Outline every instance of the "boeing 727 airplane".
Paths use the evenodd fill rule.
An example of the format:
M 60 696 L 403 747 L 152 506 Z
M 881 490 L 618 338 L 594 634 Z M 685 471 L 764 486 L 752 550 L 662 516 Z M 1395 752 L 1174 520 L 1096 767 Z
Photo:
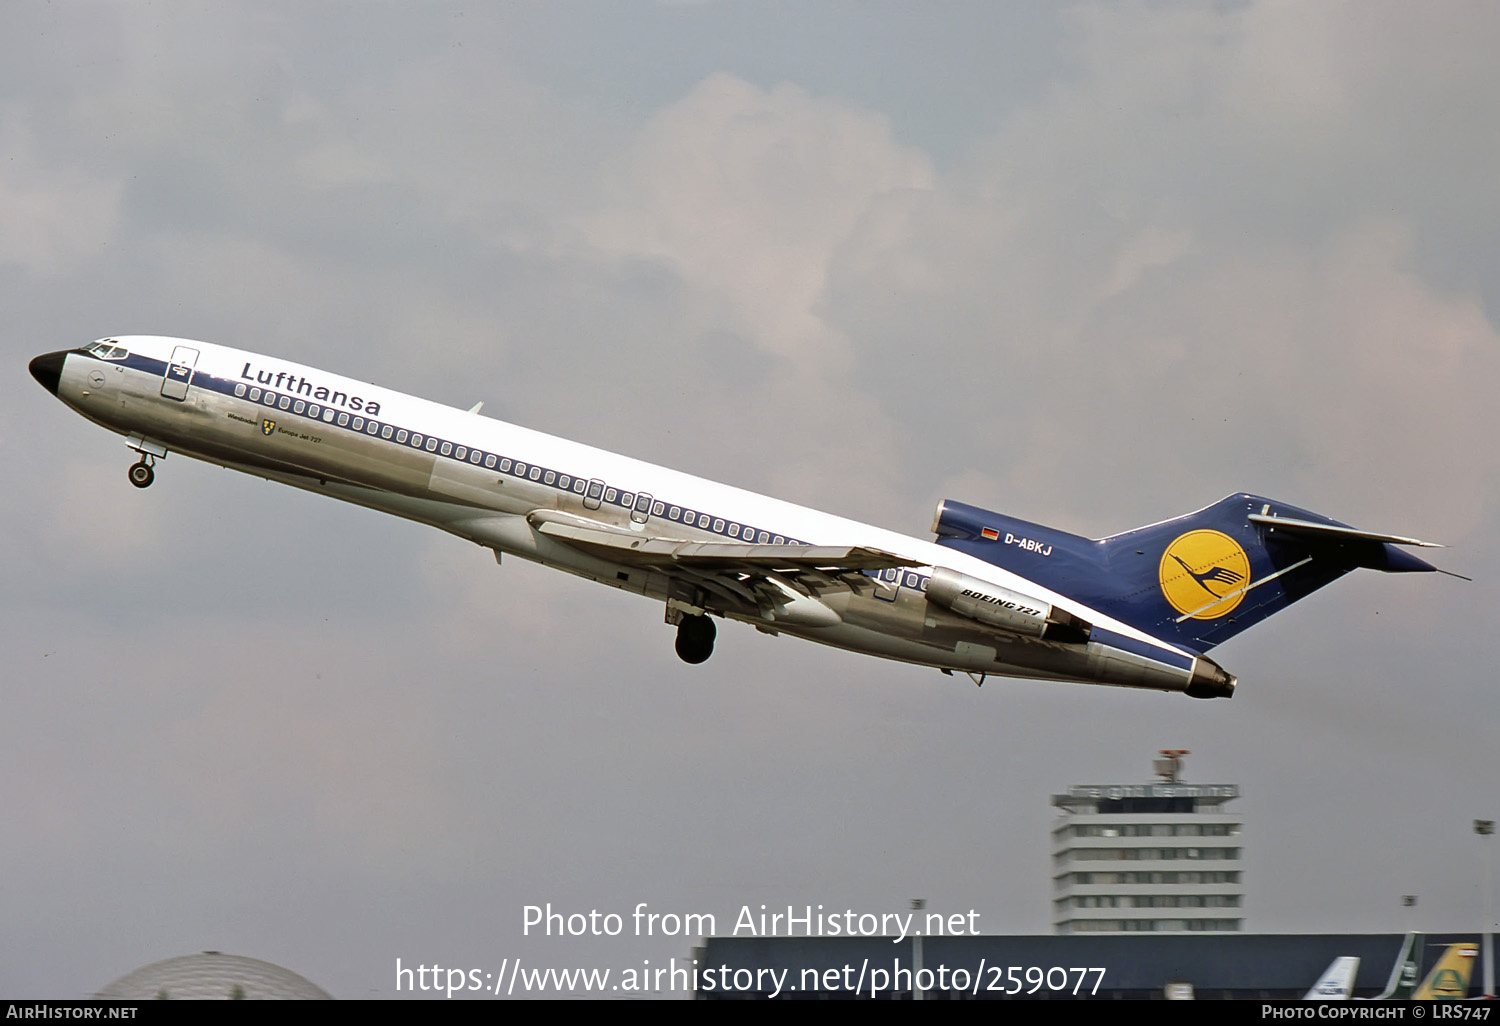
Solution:
M 699 664 L 713 653 L 717 617 L 858 652 L 985 679 L 997 675 L 1154 689 L 1204 698 L 1232 696 L 1237 680 L 1206 655 L 1213 647 L 1357 567 L 1400 573 L 1436 569 L 1398 546 L 1429 546 L 1413 538 L 1362 531 L 1308 511 L 1248 494 L 1235 494 L 1194 513 L 1095 541 L 950 500 L 938 504 L 931 541 L 917 539 L 698 478 L 481 416 L 261 354 L 183 339 L 129 335 L 35 357 L 29 370 L 42 385 L 81 415 L 123 436 L 140 458 L 128 469 L 131 483 L 143 489 L 154 481 L 156 462 L 175 452 L 438 527 L 479 544 L 650 598 L 663 605 L 682 660 Z

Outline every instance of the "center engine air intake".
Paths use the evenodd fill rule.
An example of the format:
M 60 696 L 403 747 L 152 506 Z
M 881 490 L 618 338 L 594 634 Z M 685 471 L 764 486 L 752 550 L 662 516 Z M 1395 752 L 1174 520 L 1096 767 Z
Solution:
M 928 599 L 960 615 L 1017 635 L 1053 641 L 1081 644 L 1087 641 L 1092 628 L 1089 623 L 1051 604 L 952 570 L 937 567 L 931 576 L 926 593 Z

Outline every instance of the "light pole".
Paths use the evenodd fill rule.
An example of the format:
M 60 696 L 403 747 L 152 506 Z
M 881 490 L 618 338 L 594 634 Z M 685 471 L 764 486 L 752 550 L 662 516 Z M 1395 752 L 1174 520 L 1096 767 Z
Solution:
M 918 984 L 918 977 L 923 967 L 923 947 L 921 934 L 918 932 L 913 934 L 912 981 L 912 1000 L 919 1001 L 924 1000 L 924 994 L 922 989 Z M 910 906 L 914 913 L 923 910 L 925 906 L 925 899 L 911 899 Z
M 1483 993 L 1486 998 L 1495 998 L 1493 931 L 1494 920 L 1493 901 L 1493 878 L 1492 855 L 1493 842 L 1481 842 L 1484 851 L 1482 888 L 1484 909 L 1483 942 Z M 1494 833 L 1496 821 L 1476 819 L 1472 822 L 1475 833 L 1482 837 L 1491 837 Z

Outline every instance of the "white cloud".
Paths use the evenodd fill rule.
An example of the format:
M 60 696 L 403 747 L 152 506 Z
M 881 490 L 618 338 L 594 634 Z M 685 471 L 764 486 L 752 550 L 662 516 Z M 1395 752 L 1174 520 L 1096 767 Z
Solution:
M 709 297 L 727 304 L 735 320 L 727 327 L 744 332 L 756 345 L 808 371 L 826 370 L 847 357 L 847 343 L 821 321 L 816 309 L 823 292 L 829 262 L 878 197 L 898 190 L 931 188 L 933 173 L 922 154 L 898 146 L 884 117 L 831 100 L 814 98 L 792 84 L 765 91 L 725 73 L 710 77 L 652 119 L 614 175 L 611 206 L 582 222 L 587 239 L 603 251 L 622 257 L 661 259 Z
M 925 399 L 921 427 L 952 443 L 948 463 L 986 468 L 994 483 L 980 488 L 1019 514 L 1054 519 L 1057 510 L 1080 510 L 1074 529 L 1105 533 L 1246 487 L 1356 518 L 1385 516 L 1461 534 L 1492 515 L 1500 485 L 1500 462 L 1469 440 L 1500 429 L 1482 382 L 1496 381 L 1496 335 L 1476 294 L 1435 280 L 1422 264 L 1423 242 L 1447 227 L 1436 206 L 1492 209 L 1491 187 L 1467 169 L 1445 171 L 1443 181 L 1462 189 L 1439 202 L 1413 182 L 1445 153 L 1453 164 L 1496 143 L 1495 129 L 1469 121 L 1462 95 L 1493 89 L 1493 74 L 1468 57 L 1474 45 L 1456 41 L 1456 67 L 1443 63 L 1440 36 L 1392 8 L 1386 20 L 1340 7 L 1296 17 L 1280 4 L 1225 8 L 1126 5 L 1075 7 L 1071 48 L 1075 71 L 913 202 L 884 202 L 839 255 L 823 312 L 860 347 L 860 365 L 887 405 L 914 392 Z M 1457 19 L 1482 36 L 1493 18 L 1470 10 Z M 1437 149 L 1405 150 L 1391 144 L 1405 134 Z M 1092 509 L 1100 491 L 1119 497 L 1109 511 Z M 1406 31 L 1423 41 L 1408 55 Z

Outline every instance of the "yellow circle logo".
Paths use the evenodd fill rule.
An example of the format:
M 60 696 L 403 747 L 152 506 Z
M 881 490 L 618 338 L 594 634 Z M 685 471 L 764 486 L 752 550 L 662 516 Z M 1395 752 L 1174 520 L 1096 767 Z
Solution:
M 1204 529 L 1189 532 L 1178 537 L 1165 549 L 1159 568 L 1160 586 L 1167 601 L 1180 613 L 1195 619 L 1211 620 L 1224 616 L 1234 610 L 1243 598 L 1245 586 L 1250 583 L 1250 566 L 1247 554 L 1239 544 L 1222 532 Z

